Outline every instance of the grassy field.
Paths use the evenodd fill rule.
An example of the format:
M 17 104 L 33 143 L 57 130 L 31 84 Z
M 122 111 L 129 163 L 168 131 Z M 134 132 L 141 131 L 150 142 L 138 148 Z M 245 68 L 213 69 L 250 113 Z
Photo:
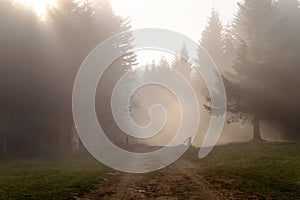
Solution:
M 245 144 L 234 144 L 216 147 L 208 157 L 200 160 L 196 158 L 198 151 L 193 149 L 185 155 L 190 163 L 198 165 L 200 170 L 195 172 L 201 177 L 204 177 L 206 182 L 212 187 L 212 191 L 220 191 L 232 195 L 232 199 L 300 199 L 300 143 L 267 143 L 255 144 L 247 143 Z M 68 158 L 70 159 L 52 160 L 8 161 L 0 161 L 0 199 L 68 199 L 79 196 L 93 189 L 109 169 L 105 167 L 98 162 L 91 158 Z M 156 180 L 160 183 L 165 176 L 167 183 L 170 179 L 168 169 L 143 175 L 150 182 Z M 116 185 L 116 190 L 121 190 L 117 187 L 118 182 L 111 183 Z M 139 182 L 135 183 L 140 187 Z M 161 189 L 156 188 L 157 192 Z M 155 177 L 159 174 L 158 178 Z
M 221 190 L 231 191 L 236 200 L 240 196 L 243 200 L 246 194 L 248 199 L 300 199 L 300 143 L 266 143 L 268 142 L 260 144 L 235 144 L 217 147 L 207 158 L 197 161 L 200 164 L 204 166 L 205 170 L 204 172 L 205 176 L 210 182 Z
M 74 158 L 70 159 L 52 160 L 12 161 L 0 161 L 0 199 L 68 199 L 73 196 L 81 195 L 83 193 L 92 189 L 94 185 L 100 181 L 101 177 L 108 169 L 91 158 Z

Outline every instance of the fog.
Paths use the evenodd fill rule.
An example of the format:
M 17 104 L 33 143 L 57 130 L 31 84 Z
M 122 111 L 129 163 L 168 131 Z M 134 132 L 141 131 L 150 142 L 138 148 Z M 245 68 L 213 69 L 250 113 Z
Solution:
M 95 102 L 98 120 L 108 138 L 117 145 L 129 149 L 128 145 L 164 146 L 174 138 L 180 125 L 181 113 L 179 103 L 172 91 L 157 85 L 141 87 L 134 93 L 129 104 L 124 103 L 124 108 L 136 124 L 144 126 L 150 122 L 148 110 L 155 103 L 163 106 L 168 115 L 165 125 L 156 136 L 148 139 L 140 139 L 129 136 L 116 125 L 111 106 L 111 97 L 118 80 L 129 71 L 133 72 L 132 81 L 142 79 L 150 72 L 163 70 L 176 71 L 184 76 L 191 86 L 197 97 L 201 118 L 193 146 L 201 147 L 214 109 L 205 84 L 194 68 L 201 65 L 201 55 L 195 60 L 186 60 L 182 58 L 191 54 L 183 42 L 176 55 L 170 55 L 158 51 L 152 55 L 145 55 L 134 51 L 134 38 L 132 34 L 132 24 L 136 24 L 138 20 L 131 16 L 127 18 L 118 15 L 119 8 L 113 8 L 108 0 L 90 1 L 81 1 L 59 0 L 46 4 L 26 4 L 9 0 L 2 0 L 0 6 L 0 158 L 68 155 L 85 151 L 85 147 L 80 141 L 74 121 L 72 110 L 72 94 L 76 74 L 87 55 L 100 43 L 115 34 L 120 33 L 113 44 L 114 52 L 126 51 L 126 54 L 115 60 L 105 72 L 98 85 Z M 219 13 L 219 2 L 214 9 L 207 3 L 205 12 L 209 13 L 209 18 L 202 17 L 199 19 L 203 25 L 198 25 L 196 21 L 188 21 L 195 27 L 195 33 L 192 28 L 179 25 L 175 28 L 178 32 L 190 34 L 193 40 L 199 40 L 199 45 L 206 50 L 221 72 L 227 96 L 227 116 L 225 125 L 218 143 L 223 144 L 261 140 L 275 141 L 299 139 L 300 96 L 299 89 L 300 59 L 298 55 L 300 51 L 300 12 L 297 0 L 280 0 L 276 1 L 260 0 L 245 0 Z M 180 11 L 172 10 L 175 14 L 182 17 L 183 22 L 190 13 L 186 10 Z M 187 144 L 187 138 L 175 138 L 178 145 Z M 123 12 L 130 14 L 131 7 Z M 187 137 L 193 130 L 187 130 Z M 202 33 L 196 39 L 200 29 Z M 160 79 L 169 79 L 161 75 Z M 157 0 L 156 6 L 161 6 Z M 191 114 L 190 121 L 194 120 Z M 131 85 L 130 79 L 127 84 Z

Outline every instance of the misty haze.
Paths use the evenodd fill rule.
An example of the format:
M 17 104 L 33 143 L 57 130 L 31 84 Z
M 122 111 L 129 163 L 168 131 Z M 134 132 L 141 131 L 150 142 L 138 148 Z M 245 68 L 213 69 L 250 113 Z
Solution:
M 143 0 L 0 0 L 0 199 L 224 199 L 300 199 L 300 84 L 300 9 L 298 0 L 191 0 L 187 1 Z M 153 47 L 137 49 L 142 44 L 152 43 L 175 47 L 174 51 Z M 177 35 L 175 45 L 173 34 L 163 42 L 158 34 L 166 29 Z M 101 77 L 97 76 L 112 55 L 119 55 L 103 69 Z M 138 29 L 145 29 L 143 40 L 135 37 Z M 95 79 L 99 80 L 95 89 L 87 86 Z M 93 93 L 91 103 L 85 95 Z M 217 128 L 215 124 L 222 126 L 222 132 Z M 88 75 L 87 70 L 97 69 Z M 77 92 L 79 86 L 84 89 Z M 194 43 L 197 48 L 191 49 Z M 209 78 L 202 76 L 211 74 Z

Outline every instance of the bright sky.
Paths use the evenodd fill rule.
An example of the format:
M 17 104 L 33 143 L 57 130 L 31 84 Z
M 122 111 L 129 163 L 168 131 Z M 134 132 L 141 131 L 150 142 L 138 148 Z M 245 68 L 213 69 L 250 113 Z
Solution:
M 116 14 L 120 15 L 123 17 L 130 17 L 133 28 L 137 29 L 140 28 L 162 28 L 175 31 L 185 35 L 197 42 L 200 40 L 202 32 L 206 25 L 212 9 L 214 7 L 220 13 L 220 17 L 224 25 L 233 18 L 237 8 L 237 0 L 171 0 L 110 0 L 112 6 Z M 158 60 L 162 54 L 152 52 L 144 53 L 138 53 L 140 63 L 144 61 L 148 62 L 153 59 Z M 170 56 L 164 54 L 167 58 Z
M 187 36 L 196 41 L 200 39 L 202 31 L 205 27 L 213 5 L 215 5 L 216 10 L 219 11 L 222 21 L 226 24 L 233 16 L 237 7 L 237 0 L 171 0 L 110 0 L 113 8 L 116 13 L 124 17 L 130 16 L 132 20 L 132 24 L 134 28 L 164 28 L 179 32 Z

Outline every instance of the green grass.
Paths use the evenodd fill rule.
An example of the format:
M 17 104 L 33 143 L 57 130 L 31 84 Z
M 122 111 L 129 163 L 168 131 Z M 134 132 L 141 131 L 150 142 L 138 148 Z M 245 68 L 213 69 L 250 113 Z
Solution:
M 81 195 L 85 192 L 93 188 L 93 186 L 101 180 L 101 175 L 107 171 L 108 169 L 92 158 L 68 158 L 70 159 L 58 160 L 10 161 L 0 161 L 0 199 L 69 199 L 73 196 Z
M 209 181 L 211 186 L 220 190 L 229 191 L 235 199 L 300 199 L 300 143 L 267 143 L 255 144 L 248 143 L 244 144 L 234 144 L 216 147 L 210 155 L 204 159 L 199 160 L 194 158 L 197 153 L 196 149 L 191 150 L 186 156 L 203 166 L 199 173 Z M 106 173 L 109 169 L 93 159 L 80 157 L 81 158 L 73 158 L 56 160 L 52 159 L 48 160 L 14 161 L 0 161 L 0 199 L 69 199 L 73 196 L 80 196 L 84 193 L 92 189 L 101 179 L 102 175 Z M 160 172 L 155 172 L 144 175 L 149 179 L 160 176 Z
M 216 147 L 210 155 L 204 159 L 197 161 L 204 166 L 205 170 L 204 174 L 207 179 L 221 190 L 236 191 L 235 198 L 240 194 L 244 197 L 264 199 L 300 199 L 300 143 L 267 143 L 256 144 L 235 144 L 224 146 Z

